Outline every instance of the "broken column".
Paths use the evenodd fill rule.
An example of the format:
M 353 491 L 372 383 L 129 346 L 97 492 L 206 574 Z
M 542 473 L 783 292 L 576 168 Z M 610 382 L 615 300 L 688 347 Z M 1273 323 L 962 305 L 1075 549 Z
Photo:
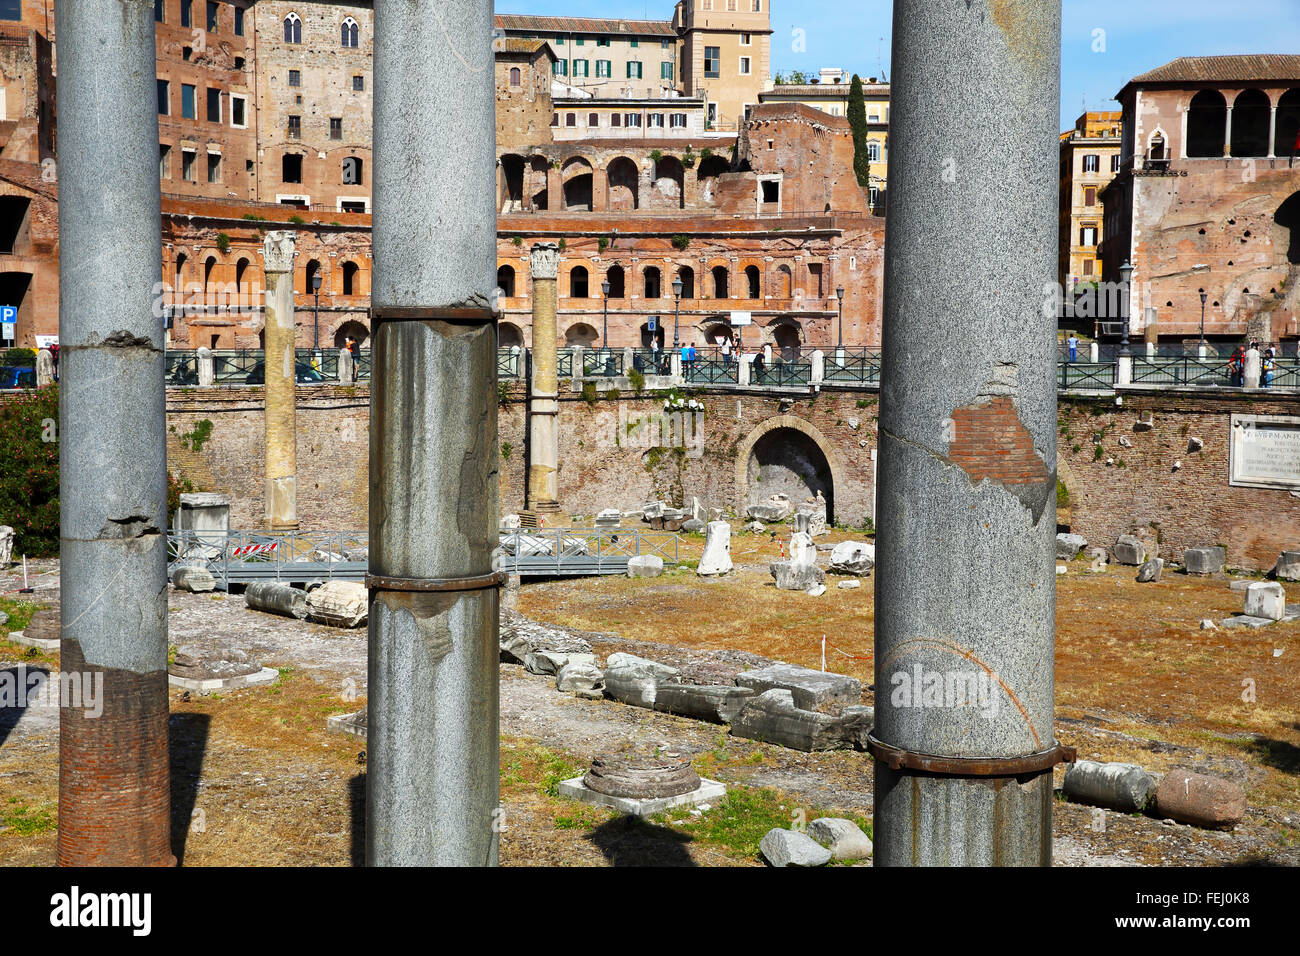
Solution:
M 493 299 L 496 283 L 495 132 L 491 0 L 409 0 L 381 5 L 375 19 L 372 407 L 370 447 L 369 667 L 366 853 L 370 865 L 496 865 L 498 844 L 498 597 L 492 555 L 498 537 L 496 339 Z
M 556 514 L 561 510 L 558 501 L 558 375 L 557 276 L 560 257 L 558 243 L 536 243 L 531 249 L 531 271 L 533 283 L 532 375 L 529 408 L 529 463 L 527 479 L 527 508 L 520 513 L 522 526 L 532 528 L 540 527 L 542 516 Z
M 57 5 L 60 272 L 65 278 L 60 299 L 61 387 L 60 395 L 61 681 L 82 693 L 61 699 L 57 863 L 64 866 L 154 866 L 171 864 L 168 729 L 164 332 L 153 303 L 161 283 L 160 192 L 154 144 L 158 142 L 153 5 L 147 0 L 81 0 Z
M 1044 291 L 1055 282 L 1057 230 L 1056 166 L 1061 4 L 1058 0 L 1013 0 L 939 4 L 926 0 L 895 0 L 893 146 L 885 290 L 876 602 L 876 724 L 869 748 L 875 757 L 876 865 L 1049 865 L 1053 764 L 1060 761 L 1054 738 L 1055 326 L 1043 319 Z M 935 316 L 963 315 L 963 348 L 951 349 L 951 330 Z
M 295 234 L 290 231 L 270 231 L 264 239 L 263 258 L 266 286 L 264 338 L 265 464 L 265 524 L 270 530 L 291 530 L 299 528 L 296 507 L 296 369 L 293 274 L 296 255 Z

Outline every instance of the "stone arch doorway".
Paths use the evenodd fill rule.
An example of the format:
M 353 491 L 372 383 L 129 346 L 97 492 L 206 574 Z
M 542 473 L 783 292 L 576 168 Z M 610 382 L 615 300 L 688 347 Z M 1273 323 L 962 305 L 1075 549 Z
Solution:
M 1289 237 L 1286 241 L 1287 255 L 1287 260 L 1293 271 L 1300 265 L 1300 191 L 1293 194 L 1281 204 L 1274 216 L 1277 225 L 1289 231 Z
M 367 346 L 370 334 L 365 325 L 358 321 L 350 320 L 339 327 L 334 336 L 334 343 L 336 348 L 342 348 L 349 337 L 355 339 L 359 348 Z
M 845 470 L 840 457 L 819 430 L 804 420 L 789 414 L 772 418 L 755 428 L 739 446 L 735 466 L 736 507 L 741 510 L 776 493 L 786 493 L 796 505 L 820 491 L 827 504 L 827 521 L 833 523 L 835 519 L 835 490 L 845 486 Z

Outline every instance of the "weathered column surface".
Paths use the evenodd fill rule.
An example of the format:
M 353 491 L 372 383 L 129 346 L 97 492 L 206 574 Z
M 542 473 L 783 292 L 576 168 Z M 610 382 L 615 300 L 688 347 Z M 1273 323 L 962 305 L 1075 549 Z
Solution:
M 60 272 L 64 279 L 60 299 L 61 384 L 60 399 L 61 671 L 73 693 L 61 697 L 57 860 L 60 865 L 146 866 L 171 864 L 168 736 L 165 427 L 162 326 L 153 301 L 161 287 L 160 193 L 155 148 L 158 139 L 153 5 L 147 0 L 78 0 L 55 7 L 59 43 L 58 104 Z
M 299 528 L 296 507 L 296 354 L 293 280 L 296 255 L 296 235 L 291 231 L 271 231 L 266 234 L 262 252 L 266 286 L 264 337 L 265 475 L 265 523 L 270 530 L 290 530 Z
M 877 865 L 1046 865 L 1050 862 L 1054 673 L 1056 402 L 1054 322 L 1044 318 L 1044 296 L 1056 277 L 1057 201 L 1056 165 L 1061 5 L 1059 0 L 975 0 L 965 3 L 895 0 L 891 179 L 887 235 L 876 600 L 875 857 Z
M 529 410 L 529 463 L 527 479 L 527 507 L 521 515 L 521 523 L 526 527 L 538 527 L 543 515 L 558 513 L 558 364 L 557 279 L 560 258 L 558 243 L 537 243 L 531 249 L 531 272 L 533 283 L 533 324 L 532 371 Z
M 371 865 L 495 865 L 498 845 L 498 597 L 491 559 L 498 537 L 496 358 L 495 316 L 490 309 L 496 284 L 495 131 L 491 0 L 408 0 L 377 5 L 375 20 L 375 136 L 372 414 L 370 456 L 370 571 L 367 858 Z

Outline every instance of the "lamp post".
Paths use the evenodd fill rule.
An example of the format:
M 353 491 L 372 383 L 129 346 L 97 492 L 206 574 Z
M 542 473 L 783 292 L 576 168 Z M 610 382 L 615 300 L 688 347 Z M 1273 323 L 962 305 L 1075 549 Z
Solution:
M 311 279 L 312 290 L 315 298 L 314 333 L 314 341 L 313 350 L 319 353 L 319 296 L 322 283 L 322 278 L 318 271 Z
M 843 304 L 845 293 L 845 288 L 841 285 L 836 288 L 836 294 L 838 299 L 839 321 L 838 343 L 837 350 L 843 350 Z
M 1199 346 L 1202 352 L 1202 357 L 1206 347 L 1206 343 L 1204 331 L 1205 325 L 1205 313 L 1208 294 L 1203 289 L 1200 293 L 1201 308 L 1200 337 Z
M 684 286 L 684 284 L 679 274 L 672 284 L 674 295 L 674 305 L 675 309 L 674 320 L 674 329 L 673 344 L 675 350 L 678 347 L 679 341 L 679 323 L 680 301 Z
M 1120 356 L 1131 356 L 1129 339 L 1131 289 L 1131 277 L 1133 270 L 1131 263 L 1127 261 L 1120 268 L 1122 290 L 1121 295 L 1122 333 Z
M 608 343 L 607 339 L 608 333 L 607 323 L 608 317 L 608 299 L 611 288 L 609 281 L 607 280 L 601 283 L 603 309 L 604 313 L 602 332 L 602 350 L 608 350 Z

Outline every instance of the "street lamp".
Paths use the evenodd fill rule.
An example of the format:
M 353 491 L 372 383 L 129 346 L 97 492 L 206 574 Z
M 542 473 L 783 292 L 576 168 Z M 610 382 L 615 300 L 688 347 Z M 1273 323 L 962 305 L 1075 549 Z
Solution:
M 1205 325 L 1205 312 L 1208 295 L 1203 289 L 1200 293 L 1200 299 L 1202 307 L 1201 313 L 1200 336 L 1199 346 L 1203 351 L 1206 347 L 1206 343 L 1204 331 Z
M 679 340 L 679 323 L 680 301 L 684 286 L 680 273 L 671 285 L 674 293 L 674 304 L 675 308 L 673 345 L 675 350 L 678 348 Z
M 1126 357 L 1131 356 L 1129 337 L 1131 293 L 1131 276 L 1134 268 L 1127 260 L 1120 268 L 1122 291 L 1122 300 L 1121 305 L 1123 326 L 1120 355 Z
M 839 331 L 838 338 L 839 340 L 837 348 L 843 350 L 843 302 L 845 294 L 845 290 L 842 285 L 837 287 L 836 294 L 838 299 L 839 317 Z
M 602 333 L 602 349 L 607 350 L 608 346 L 607 342 L 608 330 L 607 326 L 608 314 L 608 298 L 611 290 L 611 286 L 608 279 L 601 284 L 604 315 Z
M 319 272 L 313 275 L 311 282 L 312 288 L 315 298 L 314 341 L 314 350 L 319 352 L 319 296 L 322 283 L 322 277 Z

